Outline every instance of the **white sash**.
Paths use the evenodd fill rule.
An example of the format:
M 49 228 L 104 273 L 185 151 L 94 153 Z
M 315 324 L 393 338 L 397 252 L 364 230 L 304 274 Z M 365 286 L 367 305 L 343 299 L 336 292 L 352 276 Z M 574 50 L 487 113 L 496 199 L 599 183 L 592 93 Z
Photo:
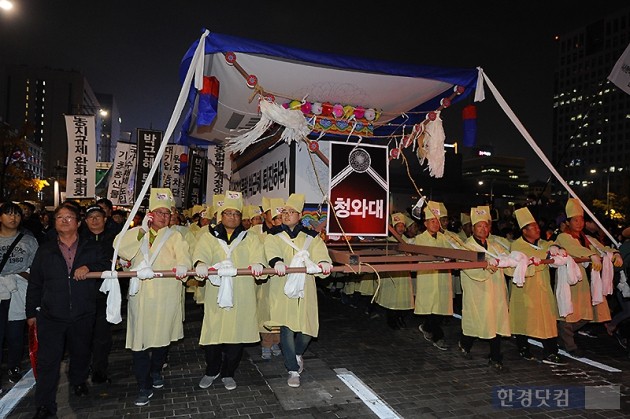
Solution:
M 306 267 L 307 274 L 321 273 L 321 268 L 314 263 L 310 258 L 308 250 L 313 239 L 313 236 L 307 235 L 302 249 L 299 249 L 284 231 L 276 235 L 298 252 L 293 257 L 291 261 L 290 267 Z M 304 286 L 306 277 L 306 273 L 292 273 L 287 275 L 287 280 L 284 289 L 285 295 L 290 298 L 304 298 Z
M 208 278 L 213 286 L 219 286 L 217 302 L 220 308 L 224 308 L 228 310 L 233 307 L 233 277 L 236 276 L 237 270 L 233 265 L 231 259 L 231 255 L 233 251 L 241 242 L 246 234 L 246 231 L 242 231 L 229 246 L 224 240 L 217 238 L 218 242 L 226 254 L 226 259 L 212 266 L 217 270 L 217 275 L 209 275 Z
M 158 234 L 151 248 L 153 251 L 149 257 L 150 246 L 149 245 L 149 240 L 150 232 L 146 233 L 142 238 L 140 244 L 140 250 L 143 256 L 143 258 L 138 265 L 130 268 L 130 270 L 135 271 L 145 268 L 151 268 L 161 249 L 173 232 L 171 229 L 166 229 L 162 235 Z M 138 277 L 131 277 L 129 284 L 129 295 L 131 296 L 135 295 L 139 292 L 141 281 Z

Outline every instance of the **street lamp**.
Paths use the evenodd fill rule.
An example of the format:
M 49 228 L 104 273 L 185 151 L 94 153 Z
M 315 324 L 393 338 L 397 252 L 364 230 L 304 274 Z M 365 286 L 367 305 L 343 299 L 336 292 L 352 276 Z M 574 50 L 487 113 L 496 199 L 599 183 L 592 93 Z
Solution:
M 0 0 L 0 9 L 7 11 L 11 11 L 13 9 L 14 5 L 11 1 L 7 0 Z

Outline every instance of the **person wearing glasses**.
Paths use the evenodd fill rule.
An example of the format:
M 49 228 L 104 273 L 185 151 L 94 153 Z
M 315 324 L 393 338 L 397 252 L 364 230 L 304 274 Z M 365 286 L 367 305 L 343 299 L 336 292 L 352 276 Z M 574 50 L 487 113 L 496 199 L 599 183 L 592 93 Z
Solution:
M 270 319 L 268 326 L 275 327 L 280 326 L 280 337 L 285 366 L 290 374 L 287 381 L 288 386 L 295 388 L 300 386 L 300 375 L 304 368 L 303 356 L 312 338 L 317 337 L 319 328 L 318 313 L 317 292 L 314 275 L 325 277 L 331 273 L 332 263 L 326 245 L 317 232 L 303 226 L 301 219 L 305 198 L 305 194 L 290 194 L 282 212 L 282 225 L 272 230 L 272 236 L 267 238 L 265 242 L 266 258 L 280 278 L 271 278 L 270 293 Z M 308 273 L 294 273 L 286 275 L 287 267 L 305 267 Z
M 221 376 L 224 387 L 228 390 L 234 390 L 237 386 L 234 375 L 242 357 L 244 344 L 258 342 L 259 338 L 256 317 L 256 287 L 254 277 L 261 276 L 265 256 L 257 234 L 248 234 L 241 224 L 243 204 L 241 192 L 226 191 L 220 210 L 220 222 L 213 228 L 199 237 L 193 253 L 196 274 L 200 278 L 207 278 L 211 267 L 217 268 L 209 278 L 210 283 L 205 285 L 204 302 L 204 315 L 199 343 L 204 349 L 206 367 L 205 372 L 199 383 L 200 388 L 205 389 L 211 386 L 215 380 Z M 235 269 L 249 267 L 252 275 L 236 275 Z
M 191 263 L 188 245 L 181 234 L 170 228 L 171 208 L 175 205 L 172 193 L 169 188 L 152 188 L 149 197 L 149 210 L 141 225 L 117 236 L 114 243 L 119 245 L 119 256 L 131 262 L 130 270 L 136 272 L 137 277 L 131 279 L 129 285 L 126 348 L 132 350 L 133 370 L 139 389 L 138 395 L 134 402 L 135 406 L 143 406 L 148 404 L 154 389 L 163 388 L 165 383 L 161 373 L 170 343 L 183 338 L 182 280 L 186 280 Z M 176 278 L 155 276 L 154 270 L 175 271 Z
M 54 210 L 54 219 L 57 236 L 55 240 L 47 241 L 38 248 L 32 263 L 26 298 L 26 316 L 29 327 L 37 327 L 37 335 L 40 349 L 37 355 L 37 381 L 35 398 L 38 409 L 35 417 L 41 418 L 54 416 L 57 408 L 56 397 L 61 363 L 67 341 L 70 358 L 69 367 L 69 381 L 75 395 L 80 397 L 88 394 L 87 380 L 89 373 L 93 327 L 95 323 L 97 283 L 93 280 L 86 280 L 86 275 L 90 272 L 100 272 L 109 268 L 110 262 L 99 244 L 79 236 L 80 212 L 77 207 L 69 204 L 63 204 Z
M 39 244 L 35 237 L 21 232 L 22 210 L 19 204 L 8 202 L 0 205 L 0 256 L 1 260 L 0 267 L 0 344 L 6 339 L 8 357 L 7 362 L 8 378 L 11 383 L 17 383 L 22 377 L 21 363 L 23 358 L 24 339 L 26 322 L 25 301 L 29 275 L 29 269 Z

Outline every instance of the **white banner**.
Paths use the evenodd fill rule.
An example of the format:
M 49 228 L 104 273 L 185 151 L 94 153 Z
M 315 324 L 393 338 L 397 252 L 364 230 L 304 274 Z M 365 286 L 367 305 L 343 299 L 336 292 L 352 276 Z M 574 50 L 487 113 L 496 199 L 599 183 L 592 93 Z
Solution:
M 137 144 L 133 143 L 125 143 L 119 141 L 117 144 L 114 161 L 108 187 L 107 198 L 111 200 L 113 205 L 124 206 L 131 206 L 134 202 L 134 183 L 137 154 Z
M 229 184 L 231 169 L 229 166 L 229 159 L 227 164 L 225 160 L 225 150 L 223 146 L 219 145 L 208 145 L 208 163 L 206 189 L 206 202 L 212 202 L 213 195 L 224 194 L 229 188 Z M 226 163 L 228 167 L 226 168 Z
M 65 115 L 66 126 L 68 141 L 68 154 L 66 188 L 66 194 L 67 198 L 95 198 L 96 164 L 96 141 L 95 118 L 93 115 Z
M 630 43 L 620 58 L 619 58 L 608 77 L 609 80 L 622 90 L 628 94 L 630 94 Z
M 170 189 L 175 199 L 176 206 L 181 209 L 185 192 L 185 172 L 181 173 L 181 155 L 187 155 L 187 147 L 182 145 L 167 145 L 162 160 L 162 172 L 161 187 Z
M 290 148 L 286 143 L 282 143 L 270 151 L 234 173 L 230 183 L 230 190 L 242 192 L 245 203 L 255 205 L 261 203 L 263 195 L 269 198 L 288 198 L 290 191 L 289 187 L 290 173 L 289 157 L 290 155 Z

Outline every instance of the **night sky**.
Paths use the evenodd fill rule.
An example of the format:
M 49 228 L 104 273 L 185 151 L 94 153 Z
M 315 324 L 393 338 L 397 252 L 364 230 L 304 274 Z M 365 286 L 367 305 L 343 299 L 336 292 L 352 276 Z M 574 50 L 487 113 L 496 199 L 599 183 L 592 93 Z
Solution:
M 451 67 L 482 67 L 529 132 L 551 161 L 553 75 L 557 57 L 554 35 L 572 31 L 628 4 L 627 0 L 598 2 L 587 8 L 582 2 L 568 1 L 536 2 L 487 1 L 479 2 L 386 2 L 375 7 L 372 2 L 202 1 L 183 0 L 179 2 L 120 0 L 98 2 L 71 0 L 13 0 L 16 6 L 12 13 L 0 12 L 0 63 L 27 64 L 82 71 L 95 92 L 114 94 L 123 120 L 123 130 L 135 132 L 136 128 L 166 129 L 179 93 L 178 71 L 181 58 L 205 27 L 211 31 L 320 51 L 417 64 Z M 518 154 L 526 158 L 530 180 L 546 180 L 549 172 L 501 109 L 486 86 L 486 100 L 478 105 L 478 144 L 493 144 L 496 154 Z M 461 106 L 472 102 L 472 97 L 462 104 L 445 110 L 442 114 L 448 143 L 462 140 Z

